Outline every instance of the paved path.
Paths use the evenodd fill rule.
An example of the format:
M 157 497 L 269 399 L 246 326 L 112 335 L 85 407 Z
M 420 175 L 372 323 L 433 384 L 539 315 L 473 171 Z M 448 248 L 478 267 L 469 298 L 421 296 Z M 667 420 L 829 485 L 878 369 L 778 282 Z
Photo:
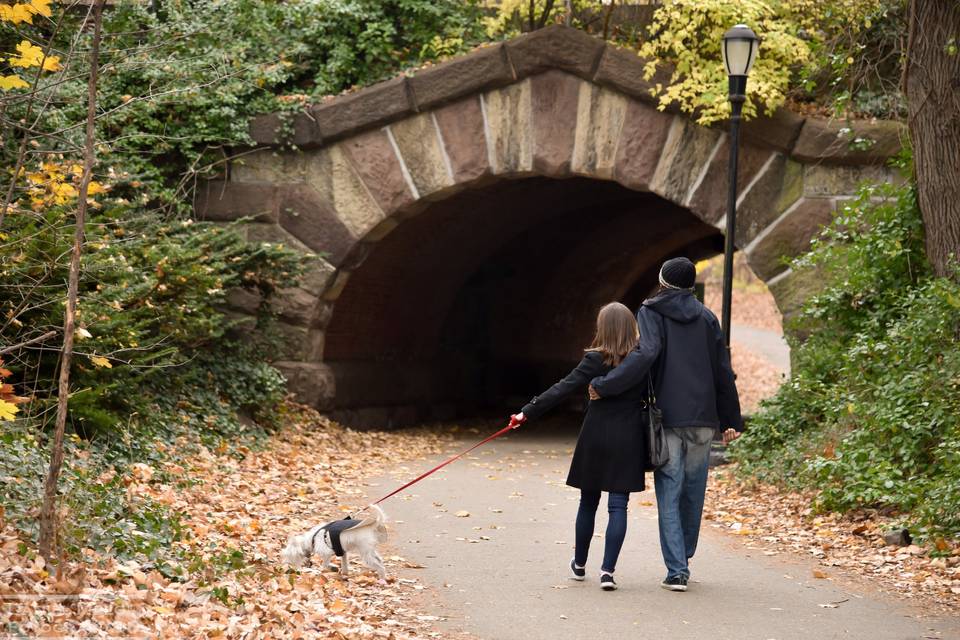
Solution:
M 532 425 L 487 446 L 383 504 L 392 520 L 389 551 L 426 567 L 406 570 L 400 576 L 416 577 L 428 586 L 419 605 L 427 613 L 445 618 L 436 624 L 446 638 L 465 632 L 486 640 L 581 638 L 648 638 L 676 640 L 826 640 L 834 638 L 876 640 L 960 639 L 960 617 L 948 620 L 917 619 L 903 603 L 826 580 L 815 580 L 806 559 L 787 562 L 744 549 L 736 539 L 706 527 L 693 567 L 693 585 L 688 593 L 669 593 L 657 587 L 663 573 L 657 539 L 656 513 L 652 491 L 631 495 L 628 536 L 617 570 L 619 591 L 602 593 L 596 581 L 603 539 L 595 536 L 585 584 L 566 580 L 565 567 L 572 554 L 573 529 L 578 493 L 563 484 L 576 432 L 559 433 L 554 420 L 537 428 Z M 372 496 L 395 485 L 397 478 L 382 478 L 367 490 Z M 598 534 L 606 524 L 606 512 L 598 512 Z M 478 437 L 465 433 L 463 444 Z M 470 512 L 468 517 L 456 517 L 458 511 Z M 413 468 L 396 475 L 410 477 Z
M 748 348 L 757 355 L 763 358 L 784 372 L 790 374 L 790 349 L 782 334 L 774 331 L 741 324 L 733 324 L 731 328 L 731 339 Z

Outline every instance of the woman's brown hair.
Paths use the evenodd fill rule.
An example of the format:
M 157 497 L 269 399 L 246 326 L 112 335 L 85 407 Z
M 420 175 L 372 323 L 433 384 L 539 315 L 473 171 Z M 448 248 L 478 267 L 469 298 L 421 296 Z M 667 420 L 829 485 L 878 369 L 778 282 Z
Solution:
M 592 343 L 585 351 L 596 351 L 602 354 L 605 363 L 611 366 L 617 366 L 629 352 L 636 347 L 639 336 L 639 332 L 637 322 L 632 312 L 624 305 L 618 302 L 611 302 L 602 307 L 598 313 L 596 334 Z

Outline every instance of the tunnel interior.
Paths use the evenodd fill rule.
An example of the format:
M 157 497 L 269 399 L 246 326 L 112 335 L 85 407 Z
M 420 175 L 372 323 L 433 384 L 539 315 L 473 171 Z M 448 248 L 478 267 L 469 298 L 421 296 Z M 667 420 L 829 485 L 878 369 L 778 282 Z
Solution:
M 324 359 L 336 375 L 336 412 L 347 424 L 367 408 L 388 409 L 389 420 L 398 424 L 476 414 L 487 409 L 512 408 L 555 381 L 574 365 L 593 335 L 596 312 L 603 304 L 616 299 L 634 309 L 657 285 L 657 270 L 662 260 L 681 254 L 698 261 L 722 251 L 723 234 L 684 209 L 651 193 L 629 190 L 614 182 L 583 178 L 555 179 L 532 177 L 504 180 L 460 192 L 432 203 L 371 247 L 368 257 L 351 275 L 336 304 L 325 336 Z

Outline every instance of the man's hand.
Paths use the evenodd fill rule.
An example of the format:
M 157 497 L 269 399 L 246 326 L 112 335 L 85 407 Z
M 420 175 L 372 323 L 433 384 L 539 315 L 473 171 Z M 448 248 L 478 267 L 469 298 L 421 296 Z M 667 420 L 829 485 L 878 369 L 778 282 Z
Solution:
M 511 428 L 515 429 L 525 422 L 527 419 L 525 415 L 521 412 L 511 416 L 509 424 Z
M 741 434 L 732 428 L 728 428 L 723 432 L 722 437 L 724 445 L 727 445 L 734 440 L 740 437 Z
M 601 397 L 597 392 L 592 385 L 589 385 L 588 390 L 588 392 L 590 400 L 599 400 Z

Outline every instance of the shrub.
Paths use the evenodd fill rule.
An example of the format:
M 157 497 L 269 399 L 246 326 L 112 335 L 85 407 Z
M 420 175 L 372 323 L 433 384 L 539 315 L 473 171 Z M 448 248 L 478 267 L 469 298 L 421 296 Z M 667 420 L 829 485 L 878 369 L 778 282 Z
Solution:
M 924 533 L 960 534 L 960 353 L 955 347 L 960 330 L 960 285 L 954 280 L 933 277 L 924 259 L 921 221 L 912 187 L 865 186 L 856 200 L 846 205 L 805 256 L 793 261 L 793 269 L 818 269 L 826 286 L 810 299 L 791 327 L 796 337 L 791 339 L 794 364 L 791 379 L 762 408 L 735 449 L 742 473 L 818 490 L 817 507 L 836 511 L 871 507 L 902 514 Z

